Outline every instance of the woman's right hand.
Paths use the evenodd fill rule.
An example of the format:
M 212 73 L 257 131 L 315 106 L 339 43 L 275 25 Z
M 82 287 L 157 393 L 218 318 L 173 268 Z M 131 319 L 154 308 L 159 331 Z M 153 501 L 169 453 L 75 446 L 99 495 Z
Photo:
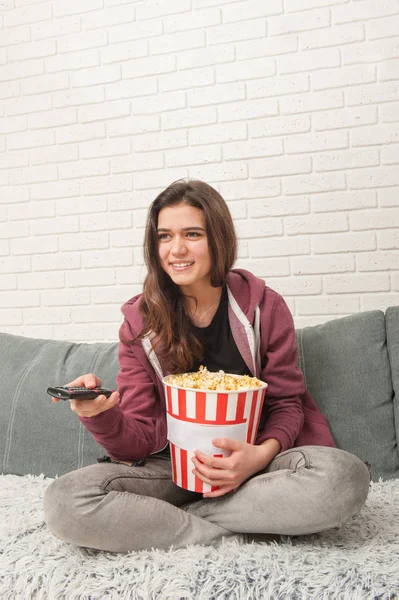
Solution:
M 114 391 L 109 398 L 103 395 L 98 396 L 93 400 L 70 400 L 70 406 L 72 411 L 76 412 L 79 416 L 90 417 L 95 416 L 111 408 L 119 402 L 120 398 L 119 391 Z M 91 389 L 102 386 L 102 381 L 95 374 L 86 374 L 65 385 L 67 386 L 76 387 L 84 387 Z M 53 397 L 53 402 L 57 402 L 60 400 Z

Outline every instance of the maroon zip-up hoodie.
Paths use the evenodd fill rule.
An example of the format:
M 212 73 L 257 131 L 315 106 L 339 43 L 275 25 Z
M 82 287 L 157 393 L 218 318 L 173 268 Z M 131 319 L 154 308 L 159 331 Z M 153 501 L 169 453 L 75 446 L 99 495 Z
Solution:
M 240 353 L 252 373 L 268 384 L 261 422 L 265 424 L 258 430 L 257 444 L 271 438 L 278 439 L 282 452 L 294 446 L 310 445 L 336 446 L 326 420 L 306 390 L 302 372 L 297 365 L 297 349 L 293 319 L 285 302 L 280 295 L 265 285 L 265 281 L 242 269 L 233 269 L 228 273 L 227 284 L 229 304 L 228 311 L 231 330 Z M 150 336 L 143 340 L 136 340 L 131 344 L 120 342 L 118 355 L 120 367 L 117 377 L 120 403 L 95 417 L 80 417 L 81 422 L 112 458 L 118 460 L 141 460 L 163 449 L 167 444 L 167 431 L 165 397 L 161 378 L 169 373 L 163 370 L 161 358 L 152 350 Z M 139 309 L 141 294 L 124 303 L 122 310 L 125 318 L 120 331 L 124 339 L 134 339 L 142 328 L 143 319 Z

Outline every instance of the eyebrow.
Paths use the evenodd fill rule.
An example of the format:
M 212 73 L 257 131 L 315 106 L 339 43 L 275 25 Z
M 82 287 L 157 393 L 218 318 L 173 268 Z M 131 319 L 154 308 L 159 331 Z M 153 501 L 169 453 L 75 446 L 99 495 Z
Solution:
M 191 231 L 196 230 L 201 231 L 205 231 L 205 229 L 200 227 L 198 227 L 192 226 L 194 227 L 190 227 L 182 228 L 182 231 Z M 170 231 L 170 229 L 164 228 L 157 228 L 157 232 L 166 232 Z

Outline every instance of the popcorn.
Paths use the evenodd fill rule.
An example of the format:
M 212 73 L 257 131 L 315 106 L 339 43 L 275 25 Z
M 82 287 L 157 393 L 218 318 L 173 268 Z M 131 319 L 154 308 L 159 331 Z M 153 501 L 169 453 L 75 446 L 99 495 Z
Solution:
M 258 378 L 245 375 L 238 375 L 226 374 L 221 370 L 218 372 L 209 372 L 207 368 L 201 365 L 198 372 L 173 375 L 168 376 L 168 384 L 186 388 L 216 391 L 237 391 L 250 388 L 250 389 L 259 388 L 264 385 Z

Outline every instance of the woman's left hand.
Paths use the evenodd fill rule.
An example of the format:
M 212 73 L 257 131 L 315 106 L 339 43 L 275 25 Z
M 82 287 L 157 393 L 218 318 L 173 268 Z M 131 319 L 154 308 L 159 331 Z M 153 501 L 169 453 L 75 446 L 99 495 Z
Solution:
M 280 450 L 280 444 L 275 439 L 270 439 L 260 445 L 254 445 L 226 438 L 212 440 L 212 444 L 217 448 L 232 451 L 229 457 L 214 457 L 196 450 L 195 456 L 192 460 L 195 467 L 193 471 L 194 475 L 204 482 L 214 486 L 219 486 L 217 490 L 203 494 L 203 498 L 212 498 L 224 495 L 234 490 L 255 473 L 266 468 Z

